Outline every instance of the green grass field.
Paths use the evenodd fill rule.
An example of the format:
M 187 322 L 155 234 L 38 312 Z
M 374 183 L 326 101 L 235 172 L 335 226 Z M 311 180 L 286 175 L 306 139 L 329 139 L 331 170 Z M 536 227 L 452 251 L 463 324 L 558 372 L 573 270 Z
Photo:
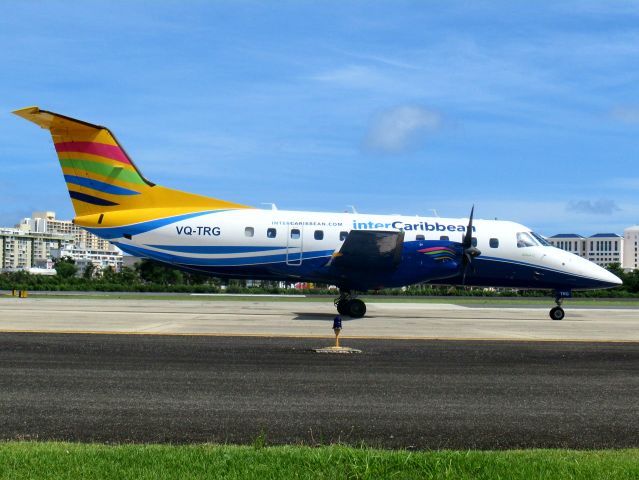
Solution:
M 480 451 L 440 451 L 424 452 L 390 451 L 340 446 L 314 447 L 283 446 L 279 447 L 199 445 L 185 446 L 151 445 L 128 445 L 112 446 L 93 444 L 10 442 L 0 444 L 0 479 L 7 479 L 247 479 L 512 479 L 610 479 L 619 480 L 639 478 L 639 449 L 598 451 L 538 450 L 484 452 Z

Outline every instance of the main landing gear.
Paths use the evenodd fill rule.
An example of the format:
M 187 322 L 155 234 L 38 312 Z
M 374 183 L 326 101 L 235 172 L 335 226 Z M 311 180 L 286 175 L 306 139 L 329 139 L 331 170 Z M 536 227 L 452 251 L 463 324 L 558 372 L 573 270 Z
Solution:
M 350 291 L 346 290 L 340 290 L 340 295 L 334 302 L 339 314 L 349 316 L 353 318 L 360 318 L 364 316 L 366 312 L 366 304 L 361 300 L 353 297 Z
M 564 297 L 558 292 L 555 298 L 555 302 L 557 306 L 552 308 L 549 313 L 551 319 L 556 320 L 562 320 L 566 314 L 561 306 Z

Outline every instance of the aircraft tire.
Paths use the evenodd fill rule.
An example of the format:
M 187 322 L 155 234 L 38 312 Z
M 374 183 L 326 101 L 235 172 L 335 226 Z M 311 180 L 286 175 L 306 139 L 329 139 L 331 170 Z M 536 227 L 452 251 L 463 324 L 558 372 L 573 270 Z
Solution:
M 353 318 L 360 318 L 364 316 L 366 312 L 366 307 L 365 303 L 361 300 L 357 299 L 353 299 L 347 302 L 347 307 L 348 315 Z
M 336 306 L 337 310 L 340 315 L 347 315 L 349 314 L 348 305 L 348 300 L 341 300 L 337 302 Z
M 554 320 L 561 320 L 564 318 L 565 314 L 564 310 L 560 307 L 555 307 L 550 310 L 550 318 Z

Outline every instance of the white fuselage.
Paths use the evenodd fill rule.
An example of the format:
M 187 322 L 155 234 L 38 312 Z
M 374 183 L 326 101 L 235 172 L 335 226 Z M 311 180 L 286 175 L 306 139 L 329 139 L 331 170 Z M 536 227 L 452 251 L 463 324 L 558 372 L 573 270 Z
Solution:
M 277 278 L 285 280 L 335 281 L 330 275 L 324 277 L 324 266 L 340 248 L 351 230 L 403 231 L 405 244 L 443 240 L 461 242 L 469 220 L 464 218 L 416 217 L 397 215 L 380 215 L 248 209 L 207 212 L 140 232 L 133 228 L 129 234 L 122 228 L 123 236 L 113 240 L 124 250 L 136 255 L 149 257 L 188 269 L 232 277 Z M 544 240 L 523 225 L 508 221 L 474 220 L 472 236 L 482 254 L 475 259 L 472 271 L 464 283 L 471 285 L 524 288 L 582 289 L 612 287 L 622 282 L 608 271 L 585 259 L 545 244 Z M 431 283 L 460 284 L 458 276 Z M 395 286 L 400 280 L 394 279 L 389 286 Z M 406 284 L 416 282 L 407 278 Z

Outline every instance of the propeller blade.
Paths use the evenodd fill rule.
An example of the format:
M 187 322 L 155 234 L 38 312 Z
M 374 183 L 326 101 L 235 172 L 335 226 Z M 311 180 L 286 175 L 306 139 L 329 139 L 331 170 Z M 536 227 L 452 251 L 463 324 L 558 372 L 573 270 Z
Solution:
M 474 204 L 471 209 L 470 218 L 469 216 L 469 221 L 464 238 L 462 243 L 465 249 L 471 247 L 472 243 L 472 232 L 474 209 Z
M 481 251 L 472 245 L 473 222 L 474 210 L 474 206 L 473 204 L 469 218 L 469 222 L 464 236 L 462 242 L 463 253 L 462 260 L 463 265 L 462 276 L 462 285 L 465 285 L 466 277 L 468 269 L 472 262 L 473 258 L 481 255 Z

